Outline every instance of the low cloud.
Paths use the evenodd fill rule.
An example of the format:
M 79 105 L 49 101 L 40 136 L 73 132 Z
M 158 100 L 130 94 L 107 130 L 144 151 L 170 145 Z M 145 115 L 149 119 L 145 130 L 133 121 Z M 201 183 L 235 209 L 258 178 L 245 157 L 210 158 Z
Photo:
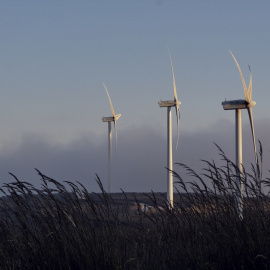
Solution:
M 43 136 L 33 134 L 23 135 L 21 142 L 16 145 L 10 143 L 3 148 L 0 157 L 0 185 L 14 180 L 7 172 L 15 174 L 21 181 L 28 181 L 39 187 L 41 183 L 34 168 L 39 169 L 42 173 L 59 181 L 79 181 L 90 191 L 100 191 L 95 180 L 97 173 L 107 190 L 108 162 L 108 156 L 107 135 L 104 136 L 104 141 L 99 138 L 88 136 L 82 136 L 78 139 L 68 144 L 62 144 L 54 143 Z M 124 191 L 144 192 L 152 191 L 166 191 L 166 138 L 155 129 L 144 127 L 133 130 L 122 130 L 118 132 L 118 144 L 116 152 L 113 144 L 113 161 L 112 192 L 119 192 L 121 187 Z M 176 138 L 174 138 L 174 163 L 185 163 L 200 174 L 205 165 L 201 160 L 214 160 L 220 165 L 219 151 L 214 143 L 218 144 L 230 159 L 234 161 L 235 155 L 234 123 L 223 120 L 208 128 L 194 132 L 186 133 L 180 130 L 179 146 L 177 151 L 175 150 Z M 270 160 L 268 140 L 268 135 L 270 131 L 270 120 L 260 120 L 255 122 L 256 136 L 263 143 L 265 171 L 269 170 L 267 166 Z M 254 163 L 254 158 L 251 132 L 248 123 L 243 126 L 243 162 L 245 167 L 250 167 L 250 162 Z M 187 178 L 186 172 L 175 164 L 174 168 L 183 178 Z

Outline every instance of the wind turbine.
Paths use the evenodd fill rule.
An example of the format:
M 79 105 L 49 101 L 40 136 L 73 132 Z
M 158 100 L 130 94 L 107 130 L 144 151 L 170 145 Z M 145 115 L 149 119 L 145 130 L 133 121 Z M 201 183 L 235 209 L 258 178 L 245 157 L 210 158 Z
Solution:
M 179 126 L 180 110 L 179 105 L 182 103 L 178 100 L 177 96 L 173 66 L 171 56 L 169 51 L 168 49 L 173 79 L 174 96 L 174 100 L 164 101 L 162 101 L 158 102 L 159 106 L 162 107 L 167 107 L 167 170 L 168 168 L 167 175 L 167 199 L 169 206 L 169 208 L 173 209 L 173 177 L 172 172 L 173 168 L 172 153 L 172 134 L 171 113 L 171 107 L 175 107 L 176 111 L 177 123 L 177 139 L 176 150 L 178 146 L 179 136 Z
M 241 78 L 244 90 L 245 96 L 245 100 L 240 99 L 238 100 L 234 100 L 226 101 L 222 102 L 223 108 L 225 110 L 235 110 L 235 122 L 236 154 L 236 165 L 238 168 L 237 174 L 236 181 L 237 188 L 236 203 L 238 214 L 241 220 L 243 217 L 243 183 L 241 179 L 243 171 L 242 162 L 242 132 L 241 109 L 247 109 L 249 117 L 252 135 L 253 139 L 253 143 L 255 156 L 255 162 L 258 169 L 258 159 L 257 155 L 255 137 L 254 126 L 253 122 L 252 109 L 256 104 L 256 102 L 252 100 L 252 76 L 251 71 L 249 66 L 250 74 L 250 80 L 248 90 L 239 65 L 236 59 L 230 50 L 231 54 L 238 68 Z
M 121 114 L 115 114 L 112 103 L 110 97 L 109 93 L 104 83 L 103 84 L 105 89 L 107 93 L 109 100 L 112 113 L 112 116 L 108 117 L 103 117 L 102 120 L 104 122 L 108 122 L 108 191 L 110 194 L 111 190 L 111 171 L 112 153 L 112 137 L 111 122 L 114 122 L 115 134 L 116 146 L 117 144 L 117 134 L 116 121 L 120 118 Z

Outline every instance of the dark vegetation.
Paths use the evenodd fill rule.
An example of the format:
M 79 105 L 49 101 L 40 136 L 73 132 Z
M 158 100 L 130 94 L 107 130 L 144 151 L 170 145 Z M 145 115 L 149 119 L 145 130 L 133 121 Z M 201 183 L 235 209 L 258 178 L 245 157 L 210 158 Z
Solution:
M 196 174 L 193 170 L 182 164 L 178 164 L 193 180 L 187 183 L 181 176 L 173 172 L 177 190 L 173 211 L 167 207 L 165 194 L 158 193 L 142 194 L 121 193 L 117 194 L 108 194 L 104 191 L 101 181 L 96 177 L 101 190 L 99 194 L 89 192 L 79 183 L 66 182 L 64 185 L 38 172 L 42 182 L 42 188 L 38 189 L 29 183 L 20 181 L 14 176 L 15 182 L 4 185 L 1 189 L 2 195 L 0 199 L 0 269 L 267 269 L 270 265 L 270 203 L 268 194 L 270 179 L 262 180 L 261 169 L 262 158 L 258 167 L 252 167 L 252 173 L 243 172 L 244 194 L 244 219 L 239 219 L 235 206 L 235 167 L 219 148 L 223 166 L 217 167 L 214 162 L 204 161 L 206 166 L 202 175 Z M 262 157 L 262 147 L 259 154 Z

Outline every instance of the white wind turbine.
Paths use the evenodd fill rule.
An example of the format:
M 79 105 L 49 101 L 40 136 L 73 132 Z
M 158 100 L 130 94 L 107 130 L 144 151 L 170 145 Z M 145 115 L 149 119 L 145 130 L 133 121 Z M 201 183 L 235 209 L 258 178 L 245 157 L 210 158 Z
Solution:
M 235 110 L 235 118 L 236 124 L 235 122 L 236 154 L 236 166 L 238 167 L 236 183 L 237 186 L 236 205 L 239 217 L 242 219 L 243 217 L 243 183 L 241 179 L 243 171 L 242 162 L 242 134 L 241 111 L 243 109 L 247 109 L 249 117 L 252 134 L 255 157 L 256 166 L 258 166 L 258 159 L 257 155 L 255 137 L 254 126 L 253 122 L 252 109 L 256 104 L 256 102 L 252 100 L 252 75 L 250 69 L 250 80 L 248 90 L 239 65 L 236 59 L 230 50 L 230 52 L 238 68 L 241 78 L 244 90 L 245 96 L 245 100 L 234 100 L 226 101 L 222 102 L 223 108 L 225 110 Z
M 168 168 L 167 175 L 167 200 L 170 208 L 173 208 L 173 177 L 172 172 L 173 168 L 172 153 L 172 134 L 171 115 L 171 107 L 175 107 L 176 111 L 177 123 L 177 139 L 176 150 L 178 146 L 179 136 L 179 126 L 180 110 L 179 106 L 182 102 L 178 101 L 176 89 L 175 80 L 172 61 L 171 56 L 169 51 L 169 55 L 172 73 L 173 80 L 174 96 L 174 100 L 164 101 L 162 101 L 158 102 L 159 106 L 162 107 L 167 107 L 167 170 Z
M 105 89 L 107 93 L 109 100 L 112 113 L 112 116 L 108 117 L 103 117 L 102 120 L 104 122 L 108 122 L 108 191 L 110 194 L 111 190 L 111 171 L 112 153 L 112 135 L 111 126 L 111 122 L 114 122 L 115 133 L 115 137 L 116 143 L 117 145 L 117 134 L 116 121 L 120 118 L 121 114 L 115 114 L 112 103 L 110 98 L 109 93 L 104 83 L 103 84 Z

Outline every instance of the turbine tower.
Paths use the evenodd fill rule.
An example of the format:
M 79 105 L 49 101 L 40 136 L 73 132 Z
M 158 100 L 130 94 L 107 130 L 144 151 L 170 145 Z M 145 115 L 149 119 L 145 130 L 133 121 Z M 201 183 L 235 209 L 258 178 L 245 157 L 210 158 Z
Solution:
M 230 50 L 230 52 L 238 68 L 241 78 L 244 90 L 245 96 L 245 100 L 240 99 L 238 100 L 234 100 L 226 101 L 222 102 L 223 108 L 225 110 L 235 110 L 235 127 L 236 149 L 236 165 L 238 169 L 236 175 L 237 175 L 236 180 L 237 189 L 236 192 L 236 206 L 240 219 L 244 218 L 243 217 L 243 183 L 241 179 L 243 171 L 242 162 L 242 132 L 241 109 L 247 109 L 249 117 L 251 129 L 252 134 L 255 157 L 256 168 L 258 168 L 258 159 L 257 155 L 255 137 L 254 126 L 253 122 L 252 109 L 256 104 L 256 102 L 252 100 L 252 76 L 251 71 L 249 66 L 250 74 L 250 80 L 248 90 L 239 65 L 236 59 Z
M 120 118 L 121 114 L 115 114 L 112 103 L 110 98 L 109 93 L 104 83 L 103 84 L 105 89 L 107 93 L 109 100 L 112 113 L 112 116 L 108 117 L 103 117 L 102 120 L 104 122 L 108 122 L 108 193 L 112 192 L 111 191 L 111 172 L 112 154 L 112 137 L 111 122 L 114 122 L 115 134 L 116 146 L 117 144 L 117 134 L 116 121 Z
M 169 206 L 170 209 L 174 208 L 173 207 L 173 177 L 172 172 L 173 168 L 172 151 L 172 134 L 171 113 L 171 107 L 175 107 L 176 111 L 177 123 L 177 139 L 176 150 L 178 146 L 179 136 L 179 126 L 180 110 L 179 106 L 182 102 L 178 101 L 176 89 L 175 80 L 172 61 L 171 56 L 169 51 L 168 49 L 173 79 L 174 96 L 174 100 L 164 101 L 162 101 L 158 102 L 159 106 L 162 107 L 167 107 L 167 170 L 168 168 L 167 175 L 167 199 Z

